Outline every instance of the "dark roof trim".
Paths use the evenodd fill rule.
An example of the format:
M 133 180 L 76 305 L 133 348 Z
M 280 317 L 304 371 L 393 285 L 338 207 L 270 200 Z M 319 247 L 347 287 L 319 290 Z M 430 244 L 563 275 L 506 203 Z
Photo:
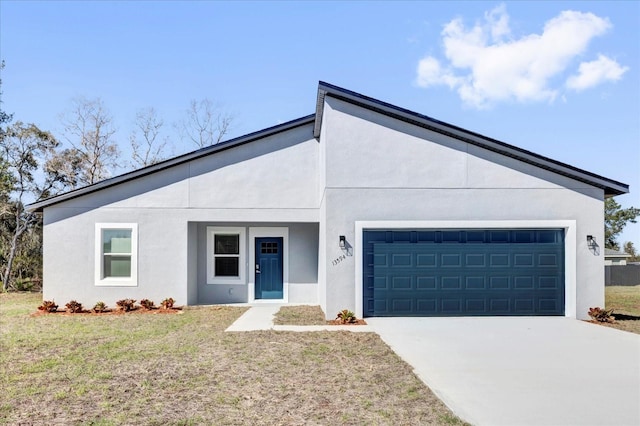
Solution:
M 492 151 L 585 183 L 605 190 L 605 195 L 610 196 L 620 195 L 629 192 L 628 185 L 598 175 L 572 166 L 499 141 L 426 116 L 388 103 L 371 98 L 355 92 L 320 81 L 319 83 L 315 117 L 314 134 L 315 139 L 320 137 L 325 97 L 330 96 L 377 112 L 426 129 L 437 132 Z
M 40 212 L 46 207 L 104 189 L 119 184 L 161 171 L 162 170 L 222 151 L 252 142 L 267 137 L 299 127 L 313 123 L 315 118 L 315 114 L 311 114 L 282 124 L 271 127 L 220 143 L 169 159 L 153 165 L 136 170 L 84 187 L 25 206 L 30 211 Z
M 327 95 L 429 130 L 434 131 L 521 161 L 588 184 L 605 190 L 605 196 L 614 196 L 630 192 L 628 185 L 592 173 L 505 143 L 394 105 L 365 96 L 321 81 L 319 82 L 315 114 L 310 115 L 207 147 L 140 169 L 25 206 L 30 211 L 41 211 L 46 207 L 154 173 L 196 159 L 280 133 L 301 126 L 314 123 L 313 137 L 320 138 L 325 99 Z

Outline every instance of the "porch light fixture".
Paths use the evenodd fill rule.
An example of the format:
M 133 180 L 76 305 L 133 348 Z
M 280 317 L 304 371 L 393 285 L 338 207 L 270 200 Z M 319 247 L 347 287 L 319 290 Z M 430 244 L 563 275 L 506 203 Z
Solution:
M 339 247 L 343 249 L 346 247 L 346 237 L 344 235 L 340 235 L 339 238 Z
M 589 248 L 592 248 L 597 245 L 595 241 L 595 238 L 591 235 L 587 235 L 586 240 L 587 238 L 587 244 Z

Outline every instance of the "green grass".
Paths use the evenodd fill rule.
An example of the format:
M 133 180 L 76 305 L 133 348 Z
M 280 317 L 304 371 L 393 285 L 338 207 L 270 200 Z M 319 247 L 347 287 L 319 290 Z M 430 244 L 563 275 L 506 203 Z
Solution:
M 0 293 L 0 424 L 182 425 L 237 424 L 267 425 L 280 424 L 392 425 L 401 424 L 463 424 L 413 373 L 410 367 L 373 333 L 326 332 L 304 333 L 269 331 L 226 333 L 225 329 L 244 312 L 244 308 L 216 307 L 185 309 L 182 314 L 131 314 L 104 316 L 49 314 L 32 315 L 41 301 L 41 295 Z
M 605 288 L 605 305 L 607 309 L 613 308 L 617 312 L 640 317 L 640 286 L 609 286 Z
M 604 325 L 625 331 L 640 334 L 640 286 L 607 286 L 605 289 L 605 308 L 614 310 L 613 314 L 616 319 L 616 323 Z

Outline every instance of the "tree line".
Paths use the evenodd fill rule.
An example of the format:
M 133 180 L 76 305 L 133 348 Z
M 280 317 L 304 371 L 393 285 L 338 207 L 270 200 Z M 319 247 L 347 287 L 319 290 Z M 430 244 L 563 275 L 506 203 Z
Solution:
M 148 166 L 180 153 L 173 142 L 163 131 L 165 122 L 151 106 L 136 112 L 134 127 L 127 142 L 131 155 L 124 161 L 121 141 L 116 140 L 114 119 L 101 99 L 76 98 L 72 101 L 69 110 L 61 116 L 62 132 L 57 136 L 30 123 L 13 120 L 13 115 L 5 112 L 2 105 L 0 81 L 0 278 L 3 290 L 38 290 L 41 284 L 42 268 L 42 216 L 25 210 L 25 206 L 73 189 L 93 184 L 110 177 L 116 173 Z M 200 148 L 220 142 L 228 132 L 233 121 L 232 117 L 208 99 L 192 100 L 186 110 L 184 119 L 175 125 L 180 141 L 188 144 L 193 148 Z M 605 247 L 620 250 L 617 239 L 627 224 L 636 222 L 640 209 L 632 207 L 624 209 L 612 198 L 605 200 Z M 623 249 L 640 261 L 632 242 L 625 242 Z M 5 68 L 2 61 L 0 69 Z
M 0 280 L 3 290 L 36 290 L 40 288 L 42 272 L 42 215 L 26 211 L 25 206 L 71 190 L 96 183 L 119 173 L 151 165 L 178 154 L 186 148 L 196 149 L 219 143 L 227 134 L 233 121 L 232 116 L 208 99 L 192 100 L 186 109 L 182 120 L 174 124 L 180 145 L 166 135 L 164 121 L 152 106 L 139 110 L 134 117 L 134 127 L 126 141 L 117 141 L 114 119 L 101 98 L 90 99 L 83 97 L 73 99 L 68 110 L 60 116 L 62 130 L 59 135 L 40 129 L 37 125 L 14 119 L 13 114 L 4 111 L 0 79 Z M 125 158 L 122 150 L 127 148 L 130 154 Z M 0 70 L 4 68 L 4 60 L 0 65 Z

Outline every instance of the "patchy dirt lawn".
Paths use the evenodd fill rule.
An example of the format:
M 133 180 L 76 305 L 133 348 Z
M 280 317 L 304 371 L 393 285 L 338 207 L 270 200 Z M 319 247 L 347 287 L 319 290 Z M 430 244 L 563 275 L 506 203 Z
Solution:
M 299 305 L 301 306 L 282 306 L 276 314 L 274 318 L 274 324 L 279 325 L 326 325 L 325 315 L 320 306 Z
M 0 423 L 49 425 L 53 424 L 232 425 L 387 425 L 463 424 L 374 333 L 324 332 L 302 333 L 267 331 L 225 334 L 224 329 L 243 313 L 244 308 L 216 307 L 185 309 L 181 315 L 52 315 L 30 316 L 41 301 L 41 295 L 0 294 Z

